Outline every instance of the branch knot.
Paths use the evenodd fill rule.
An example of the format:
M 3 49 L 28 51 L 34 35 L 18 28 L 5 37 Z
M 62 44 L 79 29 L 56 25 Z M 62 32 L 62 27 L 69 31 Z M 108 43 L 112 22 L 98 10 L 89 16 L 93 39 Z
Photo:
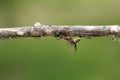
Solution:
M 38 22 L 36 22 L 33 26 L 32 28 L 31 26 L 31 31 L 30 31 L 32 36 L 35 37 L 41 37 L 42 33 L 42 29 L 41 31 L 42 24 Z

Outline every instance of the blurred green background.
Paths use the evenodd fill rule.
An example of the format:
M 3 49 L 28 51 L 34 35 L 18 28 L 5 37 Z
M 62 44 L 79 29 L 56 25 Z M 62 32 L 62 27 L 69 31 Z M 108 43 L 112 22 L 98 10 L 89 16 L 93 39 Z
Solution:
M 82 39 L 80 43 L 78 43 L 78 49 L 76 53 L 75 54 L 72 48 L 66 41 L 62 40 L 56 40 L 55 38 L 51 37 L 44 37 L 39 40 L 37 39 L 29 38 L 25 38 L 4 40 L 0 40 L 0 80 L 120 80 L 120 43 L 118 42 L 113 42 L 110 37 L 104 37 L 94 38 L 90 40 L 86 39 Z M 40 22 L 43 24 L 67 25 L 119 25 L 120 23 L 120 0 L 0 0 L 0 27 L 16 27 L 23 26 L 32 25 L 36 22 Z

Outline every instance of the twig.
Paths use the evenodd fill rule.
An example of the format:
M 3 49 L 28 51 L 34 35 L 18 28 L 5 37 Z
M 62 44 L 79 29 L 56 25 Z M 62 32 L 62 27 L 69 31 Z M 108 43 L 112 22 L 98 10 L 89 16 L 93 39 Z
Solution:
M 119 25 L 115 25 L 99 26 L 86 26 L 78 25 L 72 26 L 66 25 L 62 26 L 58 25 L 45 25 L 38 23 L 36 23 L 32 26 L 19 27 L 11 28 L 0 28 L 0 38 L 3 39 L 11 38 L 24 37 L 36 37 L 51 36 L 57 37 L 66 36 L 72 36 L 87 37 L 87 38 L 92 37 L 107 36 L 115 36 L 119 37 L 120 35 L 120 27 Z

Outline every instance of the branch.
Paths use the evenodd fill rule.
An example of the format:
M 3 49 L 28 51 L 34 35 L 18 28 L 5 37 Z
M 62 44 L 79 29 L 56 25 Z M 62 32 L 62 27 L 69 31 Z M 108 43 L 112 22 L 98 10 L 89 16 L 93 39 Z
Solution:
M 120 27 L 119 25 L 115 25 L 99 26 L 83 26 L 79 25 L 71 26 L 66 25 L 62 26 L 54 25 L 45 25 L 38 23 L 36 23 L 32 26 L 19 27 L 11 28 L 0 28 L 0 39 L 14 38 L 23 37 L 37 37 L 50 36 L 59 37 L 68 36 L 72 36 L 87 37 L 87 38 L 92 37 L 108 36 L 109 36 L 113 35 L 112 36 L 120 37 Z

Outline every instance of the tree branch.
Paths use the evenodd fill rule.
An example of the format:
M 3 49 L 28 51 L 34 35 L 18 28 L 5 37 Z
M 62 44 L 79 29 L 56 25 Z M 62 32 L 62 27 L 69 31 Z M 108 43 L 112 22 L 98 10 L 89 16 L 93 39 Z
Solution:
M 38 23 L 36 23 L 32 26 L 19 27 L 11 28 L 0 28 L 0 38 L 3 39 L 11 38 L 24 37 L 36 37 L 51 36 L 57 37 L 70 36 L 89 37 L 87 38 L 92 37 L 108 36 L 109 36 L 113 35 L 112 36 L 120 37 L 120 27 L 119 25 L 115 25 L 99 26 L 83 26 L 79 25 L 71 26 L 66 25 L 62 26 L 52 25 L 45 25 Z

